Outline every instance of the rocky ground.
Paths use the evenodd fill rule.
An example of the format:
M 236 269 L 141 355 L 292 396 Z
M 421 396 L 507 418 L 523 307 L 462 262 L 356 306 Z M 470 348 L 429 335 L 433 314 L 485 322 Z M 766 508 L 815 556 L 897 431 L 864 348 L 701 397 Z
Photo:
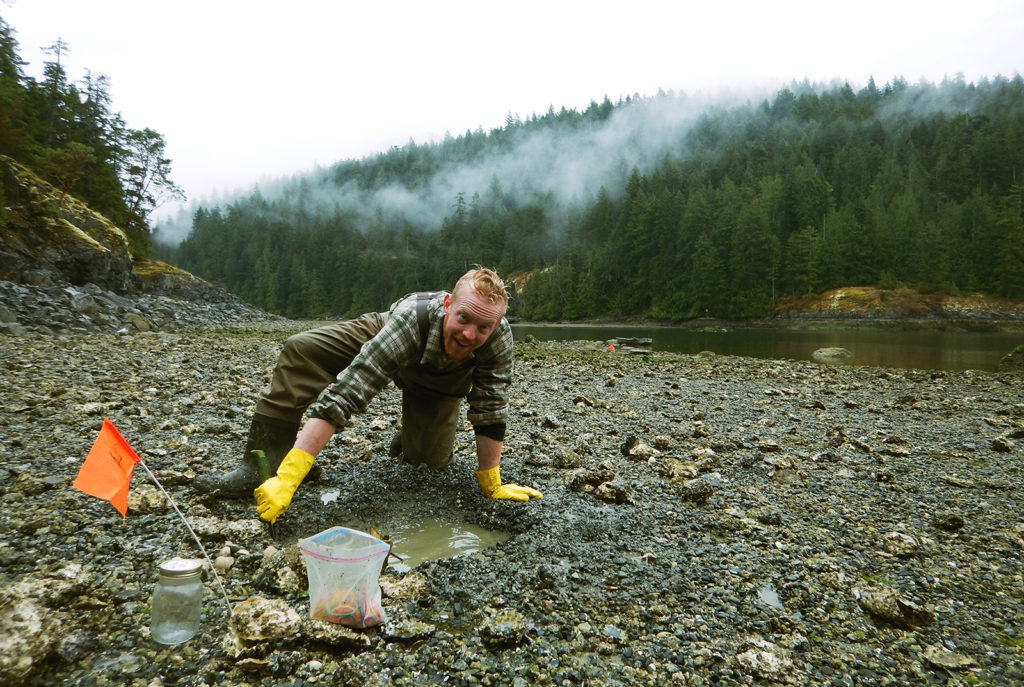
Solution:
M 156 289 L 152 292 L 131 297 L 118 294 L 91 283 L 76 285 L 43 277 L 37 286 L 0 280 L 0 336 L 33 336 L 72 333 L 106 332 L 117 333 L 171 331 L 183 328 L 235 328 L 251 323 L 265 323 L 276 318 L 249 305 L 224 291 L 211 287 L 187 294 L 190 298 L 183 298 L 172 289 Z
M 439 473 L 415 469 L 388 458 L 387 447 L 400 409 L 396 390 L 387 390 L 325 449 L 321 481 L 303 485 L 272 539 L 249 503 L 200 497 L 189 486 L 196 473 L 231 468 L 244 439 L 252 403 L 269 376 L 281 339 L 301 325 L 285 322 L 147 331 L 122 323 L 37 328 L 23 320 L 0 340 L 0 523 L 0 683 L 36 685 L 457 685 L 1018 685 L 1024 682 L 1024 522 L 1021 506 L 1024 441 L 1024 388 L 1018 375 L 908 371 L 741 358 L 610 352 L 598 344 L 520 343 L 502 476 L 543 491 L 544 499 L 523 504 L 485 500 L 472 476 L 471 432 L 462 433 L 456 465 Z M 503 531 L 512 536 L 480 553 L 424 563 L 404 573 L 390 567 L 381 577 L 387 624 L 357 632 L 310 620 L 305 568 L 294 542 L 333 525 L 373 526 L 382 532 L 425 517 Z M 191 537 L 139 467 L 134 474 L 128 518 L 70 486 L 105 417 L 114 421 L 189 519 L 218 568 L 236 617 L 232 627 L 216 579 L 209 574 L 201 634 L 185 644 L 165 648 L 149 638 L 149 602 L 158 563 L 175 555 L 200 556 Z

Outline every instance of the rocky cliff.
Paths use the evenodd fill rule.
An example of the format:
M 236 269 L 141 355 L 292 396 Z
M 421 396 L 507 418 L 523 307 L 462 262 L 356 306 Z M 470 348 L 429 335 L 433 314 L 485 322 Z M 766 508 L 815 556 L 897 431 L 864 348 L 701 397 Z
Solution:
M 270 317 L 217 286 L 165 263 L 133 257 L 126 234 L 109 220 L 71 196 L 61 192 L 26 167 L 5 156 L 0 158 L 0 333 L 48 332 L 82 328 L 87 331 L 133 329 L 137 330 L 166 329 L 192 325 L 226 324 L 231 321 Z
M 72 196 L 63 194 L 24 166 L 5 156 L 0 156 L 0 177 L 5 205 L 0 216 L 0 279 L 36 286 L 51 286 L 59 282 L 81 285 L 91 283 L 119 294 L 137 291 L 140 285 L 133 269 L 132 258 L 124 232 L 103 216 L 94 212 Z

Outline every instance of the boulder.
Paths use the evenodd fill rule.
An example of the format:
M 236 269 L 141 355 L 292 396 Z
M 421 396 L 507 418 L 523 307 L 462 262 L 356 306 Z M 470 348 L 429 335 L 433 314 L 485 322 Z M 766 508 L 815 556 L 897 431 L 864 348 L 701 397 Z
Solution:
M 270 640 L 289 639 L 298 636 L 303 623 L 297 612 L 281 599 L 268 599 L 260 597 L 252 597 L 235 607 L 230 624 L 238 639 L 247 642 Z
M 906 630 L 913 630 L 933 624 L 936 618 L 932 610 L 918 604 L 887 586 L 879 584 L 852 590 L 860 607 L 877 620 L 881 621 Z
M 16 684 L 29 675 L 37 663 L 43 660 L 55 647 L 60 635 L 59 626 L 53 614 L 36 600 L 29 598 L 7 598 L 0 606 L 0 638 L 0 678 L 7 684 Z
M 528 626 L 526 616 L 514 609 L 503 609 L 487 617 L 479 628 L 481 638 L 489 645 L 498 646 L 514 646 L 523 642 L 526 637 Z
M 812 357 L 815 361 L 826 363 L 843 363 L 847 362 L 853 358 L 853 353 L 847 349 L 840 347 L 825 347 L 817 349 L 813 352 Z
M 0 595 L 0 684 L 21 684 L 23 680 L 37 670 L 39 665 L 59 647 L 61 640 L 74 631 L 73 621 L 62 613 L 69 599 L 80 598 L 94 578 L 79 562 L 68 564 L 58 571 L 38 576 L 27 576 L 17 583 L 6 587 Z

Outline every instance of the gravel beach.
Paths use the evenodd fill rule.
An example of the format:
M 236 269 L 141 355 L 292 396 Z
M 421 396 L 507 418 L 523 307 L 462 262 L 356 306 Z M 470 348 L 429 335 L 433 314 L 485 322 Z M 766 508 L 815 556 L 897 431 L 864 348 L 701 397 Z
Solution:
M 501 470 L 505 480 L 539 488 L 544 499 L 521 504 L 486 500 L 475 485 L 471 431 L 461 432 L 455 466 L 436 472 L 413 468 L 387 456 L 401 404 L 391 386 L 324 450 L 319 481 L 304 483 L 272 538 L 251 503 L 200 496 L 189 487 L 195 475 L 234 466 L 258 391 L 268 381 L 280 342 L 300 324 L 277 320 L 238 328 L 36 334 L 0 337 L 0 529 L 0 683 L 35 685 L 576 685 L 1024 685 L 1024 514 L 1021 489 L 1024 448 L 1024 387 L 1020 374 L 897 370 L 706 355 L 612 352 L 599 343 L 518 342 L 511 418 Z M 500 533 L 501 541 L 476 553 L 427 561 L 407 570 L 392 565 L 381 575 L 387 624 L 363 631 L 310 620 L 306 570 L 295 541 L 336 525 L 390 532 L 428 520 Z M 228 602 L 210 571 L 200 634 L 182 645 L 162 647 L 149 636 L 149 602 L 160 561 L 176 556 L 201 557 L 191 536 L 140 466 L 134 472 L 127 518 L 71 485 L 105 418 L 111 419 L 186 515 L 220 572 Z M 238 608 L 230 625 L 226 605 Z

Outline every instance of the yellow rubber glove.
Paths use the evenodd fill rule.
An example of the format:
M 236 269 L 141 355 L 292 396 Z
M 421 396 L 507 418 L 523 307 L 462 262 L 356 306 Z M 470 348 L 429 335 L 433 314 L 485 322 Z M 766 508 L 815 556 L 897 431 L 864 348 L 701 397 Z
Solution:
M 298 448 L 293 448 L 283 459 L 275 476 L 270 478 L 254 490 L 258 513 L 262 519 L 274 523 L 278 517 L 286 511 L 296 490 L 313 465 L 314 456 Z
M 490 469 L 474 471 L 483 494 L 491 498 L 520 501 L 527 501 L 531 498 L 542 498 L 542 494 L 533 488 L 512 484 L 501 484 L 500 467 L 496 466 Z

